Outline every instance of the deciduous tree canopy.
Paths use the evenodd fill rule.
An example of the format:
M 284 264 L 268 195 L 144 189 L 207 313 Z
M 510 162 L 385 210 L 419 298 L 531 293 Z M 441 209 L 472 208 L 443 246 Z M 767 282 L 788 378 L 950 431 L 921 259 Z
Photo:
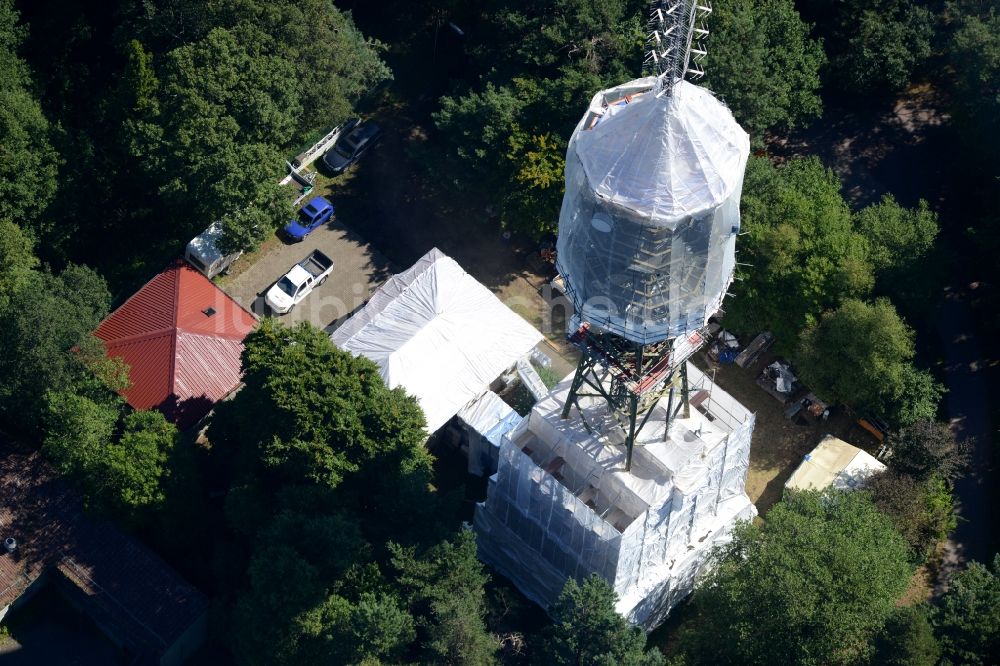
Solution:
M 539 645 L 539 654 L 535 661 L 539 664 L 567 666 L 583 666 L 587 664 L 606 666 L 657 666 L 665 663 L 663 656 L 657 649 L 645 650 L 646 637 L 640 628 L 630 626 L 615 610 L 615 592 L 606 581 L 595 574 L 590 576 L 580 585 L 573 579 L 568 580 L 558 601 L 552 612 L 554 623 L 545 633 Z
M 793 350 L 800 331 L 818 320 L 823 311 L 839 304 L 843 299 L 866 295 L 873 285 L 873 272 L 868 258 L 865 240 L 854 228 L 850 210 L 841 195 L 839 179 L 816 159 L 796 159 L 776 168 L 765 158 L 753 157 L 749 162 L 745 178 L 742 202 L 742 225 L 747 234 L 741 237 L 739 260 L 749 265 L 740 269 L 732 300 L 727 302 L 727 325 L 746 332 L 771 330 L 785 351 Z
M 854 406 L 860 410 L 870 410 L 899 426 L 905 426 L 919 419 L 933 419 L 942 390 L 926 372 L 918 370 L 911 365 L 914 354 L 913 332 L 898 315 L 890 302 L 881 298 L 871 303 L 849 298 L 802 333 L 800 348 L 796 356 L 797 366 L 804 381 L 827 399 Z
M 954 575 L 933 616 L 933 620 L 946 658 L 956 664 L 984 665 L 990 663 L 1000 651 L 1000 556 L 996 556 L 991 567 L 973 561 L 962 571 Z
M 872 639 L 895 608 L 896 600 L 906 588 L 911 574 L 906 544 L 888 521 L 863 494 L 809 491 L 794 494 L 771 509 L 762 525 L 745 525 L 737 529 L 732 544 L 721 553 L 714 569 L 699 584 L 693 600 L 699 615 L 686 638 L 686 656 L 694 664 L 854 664 L 866 660 L 872 654 Z
M 792 0 L 725 0 L 713 3 L 709 26 L 710 34 L 705 62 L 706 86 L 720 96 L 732 110 L 737 120 L 751 135 L 752 140 L 760 143 L 766 130 L 787 129 L 804 125 L 820 115 L 822 106 L 818 93 L 820 82 L 819 71 L 826 61 L 821 43 L 809 36 L 810 26 L 803 22 Z

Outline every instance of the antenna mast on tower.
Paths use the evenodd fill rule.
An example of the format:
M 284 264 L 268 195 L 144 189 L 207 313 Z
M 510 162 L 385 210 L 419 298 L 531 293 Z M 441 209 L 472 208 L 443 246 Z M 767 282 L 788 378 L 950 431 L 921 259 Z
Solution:
M 707 54 L 704 43 L 709 33 L 703 21 L 712 11 L 709 0 L 653 0 L 650 7 L 649 32 L 647 39 L 647 53 L 644 63 L 644 74 L 658 77 L 657 94 L 669 94 L 675 82 L 689 75 L 695 79 L 703 77 L 705 72 L 699 63 Z

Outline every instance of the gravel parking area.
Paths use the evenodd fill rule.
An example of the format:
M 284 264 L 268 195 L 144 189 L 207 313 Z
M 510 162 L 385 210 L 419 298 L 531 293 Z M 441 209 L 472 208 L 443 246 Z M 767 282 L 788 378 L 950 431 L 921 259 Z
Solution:
M 296 263 L 318 248 L 334 261 L 334 270 L 328 279 L 288 313 L 280 316 L 281 320 L 290 325 L 306 320 L 318 327 L 332 331 L 343 320 L 366 302 L 371 292 L 398 270 L 360 236 L 335 219 L 331 224 L 316 229 L 303 242 L 292 244 L 278 244 L 261 256 L 255 257 L 254 263 L 241 273 L 230 280 L 224 280 L 221 286 L 236 300 L 259 316 L 271 315 L 263 300 L 265 292 Z

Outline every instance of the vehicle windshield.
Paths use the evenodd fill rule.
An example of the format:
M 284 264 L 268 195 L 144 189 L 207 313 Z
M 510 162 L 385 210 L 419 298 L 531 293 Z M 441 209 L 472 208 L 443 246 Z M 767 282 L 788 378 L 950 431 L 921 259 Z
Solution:
M 315 216 L 316 212 L 314 209 L 307 207 L 300 210 L 297 216 L 298 221 L 302 224 L 307 226 L 312 222 Z
M 357 148 L 357 143 L 355 137 L 351 136 L 337 145 L 335 149 L 337 153 L 346 158 L 350 158 Z
M 296 288 L 294 284 L 285 276 L 277 284 L 278 288 L 285 293 L 290 297 L 294 297 L 296 292 Z

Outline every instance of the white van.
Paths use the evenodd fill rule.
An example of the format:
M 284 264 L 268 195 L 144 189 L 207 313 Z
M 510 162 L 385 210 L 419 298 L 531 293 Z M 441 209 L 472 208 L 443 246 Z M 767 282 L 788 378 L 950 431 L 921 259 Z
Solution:
M 188 243 L 185 253 L 185 260 L 210 279 L 226 271 L 233 262 L 242 255 L 241 251 L 225 256 L 216 248 L 216 242 L 222 235 L 222 224 L 218 220 Z

